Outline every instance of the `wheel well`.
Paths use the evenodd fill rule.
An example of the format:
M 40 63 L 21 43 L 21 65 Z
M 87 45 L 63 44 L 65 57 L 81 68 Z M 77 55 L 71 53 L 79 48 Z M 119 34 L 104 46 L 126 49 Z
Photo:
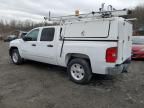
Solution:
M 71 53 L 66 55 L 66 59 L 65 60 L 67 66 L 68 64 L 72 59 L 77 58 L 81 58 L 86 60 L 90 65 L 91 67 L 91 64 L 89 56 L 84 54 L 76 53 Z
M 17 49 L 19 48 L 16 47 L 11 47 L 9 51 L 9 55 L 11 55 L 12 51 L 12 50 Z

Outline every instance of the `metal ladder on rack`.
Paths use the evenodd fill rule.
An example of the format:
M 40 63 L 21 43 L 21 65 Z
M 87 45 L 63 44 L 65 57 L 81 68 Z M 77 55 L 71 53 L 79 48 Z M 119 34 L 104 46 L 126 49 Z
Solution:
M 79 11 L 76 11 L 76 14 L 74 15 L 61 16 L 57 17 L 50 17 L 49 15 L 49 18 L 45 17 L 45 19 L 49 19 L 51 21 L 59 22 L 60 24 L 60 25 L 66 22 L 71 22 L 75 21 L 88 20 L 86 21 L 94 19 L 106 18 L 117 17 L 121 17 L 126 16 L 132 13 L 131 12 L 131 11 L 127 9 L 119 10 L 114 9 L 111 5 L 108 5 L 107 10 L 104 10 L 104 4 L 103 2 L 101 9 L 100 7 L 99 12 L 95 12 L 93 11 L 89 13 L 81 14 L 79 14 Z

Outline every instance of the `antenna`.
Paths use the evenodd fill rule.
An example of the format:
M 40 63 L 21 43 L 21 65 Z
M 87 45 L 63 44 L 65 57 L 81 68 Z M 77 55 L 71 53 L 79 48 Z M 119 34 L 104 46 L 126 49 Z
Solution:
M 50 22 L 51 18 L 51 12 L 49 10 L 49 18 L 48 18 Z
M 102 3 L 100 10 L 99 8 L 100 12 L 101 12 L 105 11 L 104 10 L 105 3 Z
M 47 20 L 49 20 L 50 22 L 51 18 L 51 12 L 49 10 L 49 14 L 48 17 L 44 17 L 45 22 Z

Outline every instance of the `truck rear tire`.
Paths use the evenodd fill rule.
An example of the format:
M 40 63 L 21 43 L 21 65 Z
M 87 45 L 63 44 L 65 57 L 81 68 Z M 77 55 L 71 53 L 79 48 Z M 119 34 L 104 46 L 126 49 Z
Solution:
M 11 59 L 14 64 L 19 65 L 23 63 L 23 60 L 20 55 L 18 49 L 13 49 L 10 56 L 11 56 Z
M 90 65 L 86 60 L 78 58 L 74 58 L 76 59 L 72 59 L 68 65 L 67 70 L 70 80 L 71 80 L 76 83 L 81 84 L 85 84 L 89 83 L 92 76 L 91 68 Z

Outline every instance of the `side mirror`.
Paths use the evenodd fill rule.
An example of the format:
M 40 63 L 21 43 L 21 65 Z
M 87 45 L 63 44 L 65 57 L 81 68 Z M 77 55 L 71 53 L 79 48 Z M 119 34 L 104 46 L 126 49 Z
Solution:
M 27 37 L 25 36 L 21 38 L 25 41 L 32 41 L 32 38 L 31 37 Z

